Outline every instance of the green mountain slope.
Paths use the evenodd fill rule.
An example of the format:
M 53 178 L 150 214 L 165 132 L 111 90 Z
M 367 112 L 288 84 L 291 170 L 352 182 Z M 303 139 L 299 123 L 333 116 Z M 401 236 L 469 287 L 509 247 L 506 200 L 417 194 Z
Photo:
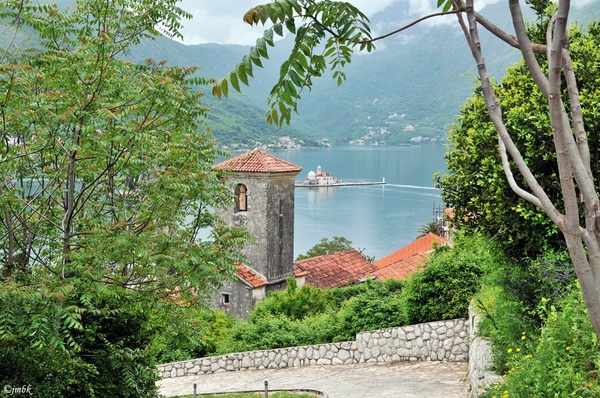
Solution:
M 436 137 L 445 136 L 445 127 L 452 122 L 459 109 L 471 92 L 475 79 L 474 63 L 461 32 L 454 23 L 434 27 L 418 26 L 378 44 L 378 50 L 371 54 L 357 54 L 347 69 L 348 81 L 339 87 L 327 76 L 317 79 L 312 91 L 304 93 L 299 109 L 301 114 L 293 118 L 291 129 L 278 132 L 261 122 L 249 122 L 248 118 L 257 115 L 264 120 L 269 90 L 277 80 L 279 68 L 291 46 L 291 38 L 280 41 L 274 49 L 269 49 L 270 61 L 265 62 L 265 69 L 258 69 L 248 88 L 244 88 L 244 95 L 234 95 L 232 103 L 225 105 L 225 101 L 214 103 L 206 97 L 215 114 L 211 119 L 217 138 L 229 144 L 245 138 L 248 143 L 259 135 L 254 128 L 263 129 L 264 135 L 309 135 L 315 138 L 327 138 L 340 144 L 362 139 L 367 144 L 375 142 L 393 144 L 408 142 L 415 136 Z M 202 66 L 202 75 L 221 77 L 234 67 L 250 47 L 225 45 L 208 44 L 188 46 L 181 63 L 192 61 Z M 507 47 L 496 39 L 490 40 L 490 48 L 488 61 L 494 74 L 500 78 L 506 67 L 516 61 L 519 56 L 516 50 Z M 372 26 L 385 26 L 381 30 L 391 30 L 412 19 L 407 12 L 407 0 L 396 2 L 386 10 L 372 18 Z M 504 27 L 509 21 L 507 13 L 491 9 L 491 14 L 504 16 L 498 23 Z M 175 60 L 180 56 L 170 49 Z M 176 42 L 175 47 L 183 46 Z
M 229 147 L 254 147 L 257 142 L 288 147 L 290 142 L 278 137 L 291 136 L 304 145 L 317 145 L 316 139 L 326 138 L 333 142 L 346 144 L 351 141 L 367 144 L 378 143 L 394 144 L 408 142 L 415 137 L 444 137 L 446 126 L 452 123 L 461 106 L 470 95 L 476 80 L 475 66 L 471 54 L 455 21 L 451 19 L 447 24 L 434 26 L 422 24 L 377 43 L 378 50 L 370 54 L 357 54 L 346 70 L 348 80 L 340 88 L 327 76 L 317 79 L 311 92 L 304 93 L 299 107 L 300 115 L 293 117 L 291 127 L 280 129 L 266 123 L 267 96 L 278 78 L 279 68 L 291 48 L 292 38 L 288 37 L 269 50 L 270 60 L 264 62 L 265 69 L 255 69 L 255 76 L 243 90 L 243 94 L 232 93 L 229 99 L 218 100 L 210 94 L 210 87 L 206 87 L 205 104 L 211 108 L 208 123 L 221 145 Z M 150 58 L 184 66 L 200 65 L 199 75 L 220 78 L 233 68 L 249 50 L 250 46 L 207 44 L 187 46 L 164 37 L 153 41 L 145 40 L 127 56 L 138 63 Z M 502 77 L 506 68 L 520 58 L 519 53 L 485 32 L 482 32 L 482 41 L 489 69 L 492 75 L 498 79 Z M 371 17 L 372 26 L 382 33 L 391 31 L 413 20 L 415 16 L 409 14 L 409 0 L 397 0 L 385 10 Z M 485 8 L 482 12 L 495 23 L 505 28 L 511 25 L 505 1 Z M 600 10 L 600 0 L 594 0 L 582 8 L 572 7 L 573 20 L 584 21 L 594 15 L 594 10 Z M 62 8 L 74 0 L 58 0 Z
M 462 34 L 452 19 L 449 24 L 438 26 L 417 26 L 379 43 L 377 51 L 371 54 L 358 54 L 347 68 L 348 81 L 339 87 L 328 77 L 319 78 L 310 93 L 305 93 L 300 104 L 300 115 L 293 119 L 292 127 L 315 137 L 326 137 L 335 142 L 344 143 L 364 137 L 365 144 L 384 141 L 389 144 L 405 142 L 416 136 L 432 137 L 445 135 L 445 126 L 452 123 L 461 106 L 470 95 L 476 80 L 475 64 Z M 279 68 L 292 39 L 287 39 L 277 43 L 276 49 L 270 49 L 270 61 L 265 63 L 266 69 L 258 72 L 250 87 L 244 91 L 254 106 L 265 107 L 268 92 L 277 79 Z M 481 35 L 489 71 L 496 79 L 501 79 L 506 69 L 520 58 L 520 53 L 483 30 Z M 390 31 L 415 18 L 407 13 L 409 0 L 398 0 L 385 10 L 372 18 L 372 25 L 382 32 Z M 484 8 L 482 13 L 498 25 L 512 32 L 507 6 L 504 1 Z M 582 8 L 572 7 L 573 20 L 585 21 L 600 9 L 600 1 L 596 0 Z M 220 65 L 206 63 L 206 69 L 215 71 L 219 77 L 231 69 L 229 56 L 220 60 Z M 199 52 L 209 51 L 210 56 L 204 60 L 216 60 L 214 45 L 190 47 Z M 230 55 L 240 50 L 239 46 L 219 46 Z

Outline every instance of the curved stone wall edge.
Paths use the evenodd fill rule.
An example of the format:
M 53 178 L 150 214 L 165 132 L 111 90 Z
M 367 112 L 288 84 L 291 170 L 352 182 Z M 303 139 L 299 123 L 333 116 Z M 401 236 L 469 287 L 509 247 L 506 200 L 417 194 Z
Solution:
M 476 311 L 474 302 L 471 302 L 469 309 L 470 330 L 469 359 L 469 364 L 468 377 L 470 385 L 470 397 L 475 398 L 479 397 L 484 391 L 486 387 L 492 384 L 498 383 L 502 381 L 502 377 L 491 370 L 493 364 L 491 346 L 490 342 L 477 335 L 478 331 L 478 326 L 482 319 L 481 315 Z

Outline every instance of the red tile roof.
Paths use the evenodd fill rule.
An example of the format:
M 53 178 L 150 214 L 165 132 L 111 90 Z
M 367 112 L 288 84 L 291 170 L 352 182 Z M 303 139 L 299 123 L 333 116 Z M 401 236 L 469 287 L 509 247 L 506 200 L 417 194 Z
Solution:
M 357 251 L 351 248 L 350 250 L 314 257 L 298 261 L 294 265 L 294 272 L 295 276 L 301 276 L 305 275 L 306 284 L 319 287 L 323 289 L 343 286 L 353 282 L 357 282 L 362 280 L 376 270 L 374 266 Z
M 303 169 L 301 167 L 266 153 L 259 150 L 253 150 L 217 164 L 213 167 L 225 170 L 230 170 L 234 172 L 274 173 L 299 172 Z
M 428 257 L 428 253 L 419 253 L 382 268 L 376 270 L 372 276 L 373 276 L 382 281 L 390 278 L 399 279 L 404 279 L 418 270 L 425 265 Z
M 371 275 L 381 280 L 392 278 L 399 279 L 404 279 L 415 272 L 425 265 L 429 253 L 432 251 L 434 244 L 444 245 L 448 243 L 448 240 L 432 233 L 430 233 L 425 236 L 418 239 L 408 245 L 385 257 L 374 262 L 373 264 L 376 270 Z
M 237 264 L 238 269 L 235 272 L 240 278 L 254 288 L 258 288 L 263 286 L 268 285 L 268 281 L 257 273 L 251 269 L 241 264 Z
M 361 281 L 368 277 L 374 277 L 380 280 L 385 280 L 390 278 L 403 279 L 415 272 L 425 265 L 428 255 L 432 250 L 435 243 L 442 245 L 449 243 L 447 239 L 431 233 L 371 264 L 355 249 L 315 257 L 298 261 L 294 265 L 294 273 L 296 277 L 305 276 L 306 284 L 323 288 L 330 288 L 343 286 L 355 282 Z
M 447 244 L 449 240 L 429 232 L 426 236 L 417 239 L 408 245 L 387 256 L 375 261 L 373 264 L 377 269 L 381 269 L 398 262 L 406 259 L 416 254 L 429 252 L 433 249 L 434 243 L 441 245 Z

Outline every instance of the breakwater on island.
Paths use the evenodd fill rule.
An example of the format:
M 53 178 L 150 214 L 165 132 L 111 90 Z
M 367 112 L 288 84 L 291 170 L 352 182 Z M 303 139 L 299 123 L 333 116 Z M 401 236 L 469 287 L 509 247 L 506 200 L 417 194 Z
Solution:
M 384 180 L 377 182 L 371 182 L 367 181 L 361 182 L 354 182 L 350 181 L 346 182 L 341 182 L 330 184 L 312 184 L 301 182 L 296 182 L 294 187 L 315 188 L 327 188 L 331 187 L 354 186 L 361 186 L 382 185 L 386 184 L 385 178 Z

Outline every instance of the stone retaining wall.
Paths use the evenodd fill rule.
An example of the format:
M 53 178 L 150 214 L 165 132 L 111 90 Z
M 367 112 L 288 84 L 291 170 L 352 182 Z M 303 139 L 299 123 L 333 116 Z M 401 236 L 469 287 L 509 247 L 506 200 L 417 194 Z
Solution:
M 160 365 L 158 369 L 163 378 L 178 377 L 190 375 L 199 375 L 227 371 L 280 368 L 315 365 L 329 365 L 371 362 L 389 362 L 409 360 L 467 361 L 469 346 L 469 323 L 467 319 L 462 318 L 446 321 L 440 321 L 359 333 L 356 337 L 356 341 L 325 344 L 310 346 L 284 348 L 228 354 Z
M 491 346 L 489 341 L 477 336 L 478 325 L 481 320 L 481 315 L 475 310 L 473 301 L 469 307 L 469 319 L 471 320 L 470 331 L 469 364 L 469 380 L 471 388 L 470 393 L 470 397 L 477 398 L 484 392 L 485 388 L 491 384 L 502 382 L 502 377 L 490 370 L 493 364 Z

